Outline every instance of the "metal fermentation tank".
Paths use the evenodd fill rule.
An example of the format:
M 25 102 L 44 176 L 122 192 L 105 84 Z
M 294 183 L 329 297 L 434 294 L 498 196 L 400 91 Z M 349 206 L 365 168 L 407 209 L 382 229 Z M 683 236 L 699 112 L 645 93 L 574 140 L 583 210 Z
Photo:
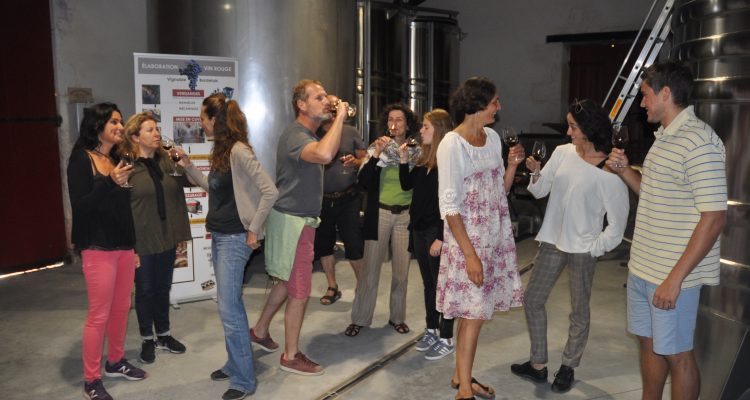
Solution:
M 362 113 L 360 121 L 365 138 L 371 140 L 383 133 L 375 131 L 380 113 L 386 105 L 397 102 L 407 104 L 420 118 L 423 113 L 437 107 L 448 109 L 448 100 L 451 92 L 458 84 L 460 30 L 455 18 L 457 13 L 453 11 L 409 6 L 385 2 L 359 0 L 358 4 L 359 40 L 357 59 L 357 87 Z
M 702 381 L 701 398 L 727 400 L 750 399 L 750 337 L 749 333 L 750 325 L 750 0 L 677 0 L 672 21 L 674 39 L 672 58 L 686 61 L 692 66 L 696 79 L 692 99 L 698 116 L 712 126 L 725 143 L 729 201 L 727 225 L 721 237 L 721 285 L 703 288 L 697 322 L 695 346 Z
M 275 176 L 275 161 L 278 138 L 285 126 L 295 119 L 291 101 L 291 89 L 299 79 L 308 78 L 320 80 L 328 92 L 336 94 L 342 99 L 355 102 L 355 68 L 357 21 L 355 0 L 223 0 L 153 0 L 148 3 L 149 52 L 195 55 L 233 57 L 238 59 L 239 88 L 238 100 L 248 119 L 250 140 L 260 160 L 271 174 Z

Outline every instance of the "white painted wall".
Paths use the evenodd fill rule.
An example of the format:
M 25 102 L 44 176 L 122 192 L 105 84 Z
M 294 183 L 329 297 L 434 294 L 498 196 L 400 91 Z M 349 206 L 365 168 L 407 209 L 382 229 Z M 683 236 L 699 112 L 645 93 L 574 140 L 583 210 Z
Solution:
M 58 111 L 64 118 L 59 132 L 66 226 L 70 238 L 71 213 L 67 190 L 66 168 L 69 155 L 77 136 L 77 131 L 71 121 L 74 117 L 69 108 L 68 87 L 84 87 L 92 89 L 94 102 L 110 101 L 116 103 L 122 111 L 125 118 L 134 113 L 134 95 L 133 52 L 147 52 L 146 0 L 50 0 L 53 49 L 53 58 Z
M 648 0 L 428 0 L 419 6 L 459 11 L 458 19 L 460 28 L 468 34 L 460 46 L 460 73 L 461 81 L 470 76 L 481 75 L 492 79 L 498 86 L 502 108 L 499 114 L 501 124 L 508 125 L 527 132 L 554 132 L 540 125 L 545 122 L 563 122 L 567 99 L 563 89 L 567 75 L 568 54 L 563 43 L 546 43 L 546 37 L 550 35 L 636 30 L 640 27 L 653 1 Z

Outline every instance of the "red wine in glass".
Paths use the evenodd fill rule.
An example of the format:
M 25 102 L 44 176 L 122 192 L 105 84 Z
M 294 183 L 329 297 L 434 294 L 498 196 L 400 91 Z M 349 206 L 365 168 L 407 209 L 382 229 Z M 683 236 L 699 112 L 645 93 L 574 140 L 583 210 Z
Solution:
M 618 149 L 624 150 L 628 146 L 629 138 L 627 126 L 620 125 L 616 125 L 613 127 L 612 142 L 613 146 Z M 620 168 L 625 167 L 616 162 L 615 167 Z
M 418 140 L 414 137 L 411 137 L 407 139 L 406 144 L 409 147 L 415 147 L 419 144 Z
M 626 126 L 615 126 L 613 129 L 612 142 L 613 146 L 618 149 L 626 149 L 629 139 L 628 130 Z
M 133 166 L 135 159 L 135 155 L 129 152 L 126 152 L 122 153 L 121 158 L 124 164 L 124 166 Z M 131 188 L 135 187 L 133 185 L 128 182 L 130 181 L 126 179 L 126 182 L 120 187 L 127 188 Z

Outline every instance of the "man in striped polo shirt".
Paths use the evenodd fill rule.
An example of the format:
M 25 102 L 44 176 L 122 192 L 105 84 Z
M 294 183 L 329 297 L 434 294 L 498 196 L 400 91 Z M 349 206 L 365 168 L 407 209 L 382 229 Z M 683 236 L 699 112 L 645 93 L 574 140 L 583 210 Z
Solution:
M 643 74 L 641 107 L 646 109 L 649 122 L 662 125 L 655 133 L 656 138 L 644 161 L 642 175 L 630 167 L 623 150 L 613 149 L 607 163 L 640 198 L 637 213 L 629 266 L 628 293 L 628 330 L 639 338 L 641 372 L 643 383 L 643 399 L 661 399 L 666 377 L 671 373 L 671 399 L 697 399 L 700 391 L 700 376 L 693 353 L 693 337 L 701 286 L 719 284 L 720 235 L 726 220 L 727 198 L 724 145 L 712 128 L 695 116 L 693 108 L 687 104 L 692 87 L 693 76 L 687 66 L 670 61 L 650 66 Z

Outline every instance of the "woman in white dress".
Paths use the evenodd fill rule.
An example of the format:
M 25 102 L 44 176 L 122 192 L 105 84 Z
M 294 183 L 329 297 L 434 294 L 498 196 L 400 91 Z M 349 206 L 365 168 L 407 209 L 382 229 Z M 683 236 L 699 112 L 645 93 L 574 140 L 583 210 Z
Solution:
M 516 169 L 524 157 L 523 146 L 517 145 L 509 150 L 507 170 L 503 165 L 501 140 L 496 132 L 485 126 L 495 122 L 495 114 L 501 108 L 495 84 L 485 78 L 475 77 L 469 79 L 460 86 L 451 98 L 451 108 L 461 122 L 454 131 L 448 133 L 440 143 L 437 156 L 439 171 L 439 200 L 441 217 L 446 221 L 437 288 L 436 308 L 447 318 L 457 318 L 456 368 L 450 384 L 459 390 L 455 399 L 470 399 L 476 396 L 493 399 L 494 391 L 490 386 L 480 384 L 471 374 L 479 333 L 484 321 L 492 318 L 493 313 L 522 305 L 523 292 L 516 261 L 516 249 L 508 210 L 507 193 L 512 185 Z

